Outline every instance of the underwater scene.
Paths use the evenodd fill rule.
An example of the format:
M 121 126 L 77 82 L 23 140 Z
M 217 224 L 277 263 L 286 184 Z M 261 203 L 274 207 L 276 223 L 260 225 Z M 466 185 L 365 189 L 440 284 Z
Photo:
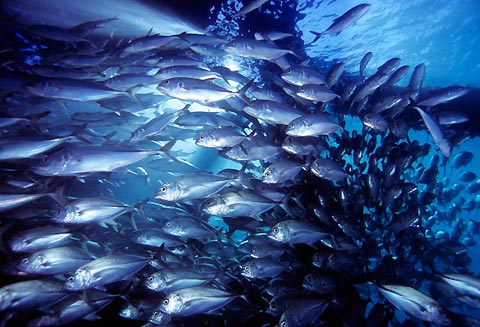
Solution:
M 0 326 L 233 326 L 294 327 L 480 326 L 480 123 L 480 3 L 476 0 L 368 0 L 207 0 L 203 1 L 141 0 L 102 1 L 2 0 L 0 10 Z

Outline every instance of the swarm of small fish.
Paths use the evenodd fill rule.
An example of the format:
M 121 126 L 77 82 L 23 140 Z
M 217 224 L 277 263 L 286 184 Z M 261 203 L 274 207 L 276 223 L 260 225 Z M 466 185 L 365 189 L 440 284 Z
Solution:
M 436 106 L 464 95 L 469 89 L 457 85 L 425 92 L 422 86 L 426 65 L 415 66 L 408 87 L 396 86 L 409 70 L 397 57 L 386 61 L 371 77 L 364 74 L 372 53 L 367 53 L 361 62 L 358 76 L 346 76 L 342 62 L 323 72 L 301 61 L 295 51 L 274 43 L 293 36 L 278 32 L 259 33 L 232 41 L 207 34 L 148 35 L 129 40 L 93 37 L 95 29 L 107 29 L 111 19 L 87 22 L 67 29 L 49 25 L 23 26 L 6 20 L 2 29 L 3 53 L 13 57 L 2 64 L 2 91 L 0 155 L 0 200 L 2 248 L 0 302 L 2 326 L 59 326 L 85 320 L 104 319 L 110 322 L 168 326 L 333 326 L 399 326 L 407 318 L 411 327 L 430 323 L 440 326 L 474 326 L 480 322 L 451 310 L 460 304 L 479 309 L 480 280 L 467 271 L 467 247 L 474 244 L 479 222 L 465 222 L 458 214 L 478 208 L 475 196 L 480 190 L 476 174 L 465 170 L 453 187 L 443 173 L 466 166 L 474 156 L 468 151 L 451 152 L 459 142 L 449 125 L 465 122 L 465 117 L 435 111 Z M 229 55 L 276 67 L 267 75 L 252 79 L 221 65 L 213 66 L 211 59 Z M 197 167 L 181 147 L 188 143 L 199 151 L 213 151 L 212 162 L 220 157 L 238 166 L 214 173 Z M 371 5 L 362 3 L 339 16 L 325 32 L 315 32 L 316 40 L 325 34 L 337 34 L 365 15 Z M 410 140 L 409 130 L 426 130 L 434 144 Z M 232 18 L 237 19 L 266 1 L 255 1 Z M 127 204 L 115 195 L 121 190 L 139 201 Z M 136 184 L 146 190 L 143 198 L 132 193 Z M 361 118 L 360 128 L 352 128 L 348 122 Z M 450 233 L 437 229 L 439 223 L 452 228 Z M 177 108 L 163 104 L 172 100 L 182 104 Z M 78 105 L 92 110 L 74 110 Z M 396 309 L 407 314 L 400 319 Z

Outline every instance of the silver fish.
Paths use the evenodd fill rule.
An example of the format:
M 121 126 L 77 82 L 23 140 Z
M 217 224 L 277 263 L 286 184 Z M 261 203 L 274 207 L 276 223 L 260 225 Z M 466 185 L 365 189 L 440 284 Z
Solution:
M 432 92 L 429 97 L 417 103 L 417 106 L 424 106 L 428 107 L 433 106 L 440 104 L 445 103 L 462 96 L 469 92 L 468 88 L 460 86 L 451 86 Z
M 63 274 L 74 270 L 92 260 L 92 256 L 80 249 L 72 247 L 58 247 L 38 251 L 23 259 L 18 266 L 19 270 L 23 271 L 30 274 L 49 275 Z
M 158 271 L 150 275 L 145 281 L 145 285 L 147 288 L 156 292 L 162 292 L 167 293 L 177 291 L 182 289 L 196 286 L 200 286 L 206 284 L 213 279 L 202 274 L 191 270 L 185 269 L 176 269 L 174 270 L 166 270 Z
M 273 60 L 281 57 L 287 54 L 291 54 L 298 57 L 293 51 L 279 48 L 274 44 L 264 41 L 259 41 L 252 39 L 240 39 L 231 42 L 230 44 L 225 46 L 224 50 L 228 53 L 234 55 L 247 58 L 265 60 Z
M 286 130 L 286 134 L 292 136 L 310 136 L 327 135 L 332 133 L 340 129 L 344 129 L 342 127 L 331 120 L 327 115 L 323 114 L 317 114 L 315 115 L 305 115 L 293 120 L 294 121 L 290 122 Z
M 438 147 L 442 153 L 445 157 L 449 158 L 451 154 L 451 146 L 448 141 L 448 140 L 444 138 L 442 130 L 439 125 L 432 116 L 431 116 L 418 107 L 414 107 L 420 114 L 426 125 L 428 130 L 432 136 L 434 142 Z
M 282 72 L 281 77 L 285 82 L 298 86 L 302 86 L 308 84 L 324 85 L 326 82 L 324 76 L 316 70 L 316 69 L 300 65 L 298 66 L 294 66 L 289 68 Z
M 236 129 L 228 127 L 224 127 L 207 131 L 203 133 L 196 139 L 195 144 L 203 147 L 212 148 L 217 148 L 232 147 L 242 142 L 248 137 L 241 133 Z
M 266 100 L 256 100 L 252 101 L 251 105 L 243 108 L 243 111 L 252 116 L 269 124 L 274 125 L 280 124 L 281 125 L 287 125 L 293 120 L 305 114 L 289 105 L 272 101 Z
M 236 295 L 212 286 L 205 285 L 203 286 L 199 286 L 182 289 L 171 293 L 163 300 L 160 309 L 164 312 L 170 315 L 181 316 L 188 316 L 203 313 L 203 314 L 212 312 L 223 307 L 235 299 Z
M 410 287 L 395 285 L 376 285 L 381 294 L 391 303 L 397 308 L 419 319 L 442 326 L 448 326 L 453 323 L 447 318 L 446 314 L 440 304 L 431 298 L 420 292 Z
M 61 300 L 67 296 L 67 295 L 62 288 L 62 284 L 59 282 L 51 280 L 28 280 L 7 285 L 0 288 L 0 310 L 5 310 L 10 309 L 21 310 L 32 309 L 52 304 Z
M 319 32 L 309 31 L 316 36 L 312 42 L 312 43 L 316 42 L 323 34 L 338 34 L 348 27 L 353 24 L 359 19 L 366 14 L 371 6 L 370 4 L 360 4 L 350 9 L 339 17 L 335 19 L 333 23 L 324 31 L 320 33 Z
M 302 170 L 306 170 L 308 166 L 303 163 L 290 160 L 287 159 L 278 161 L 272 164 L 265 169 L 263 173 L 263 182 L 268 184 L 283 183 L 289 180 L 293 180 Z
M 47 157 L 45 161 L 32 168 L 34 172 L 40 175 L 47 176 L 72 176 L 95 172 L 108 172 L 115 171 L 153 155 L 157 155 L 164 152 L 152 150 L 138 150 L 129 148 L 119 147 L 93 146 L 81 146 L 64 148 Z
M 182 176 L 170 182 L 166 183 L 160 187 L 155 198 L 167 201 L 183 201 L 195 199 L 200 199 L 211 196 L 217 193 L 229 184 L 235 182 L 237 179 L 226 178 L 206 173 L 198 173 L 198 174 Z
M 30 252 L 30 253 L 49 248 L 66 244 L 72 240 L 72 233 L 64 228 L 56 226 L 43 226 L 38 228 L 23 230 L 11 236 L 8 240 L 8 245 L 11 251 L 18 252 Z
M 268 237 L 276 241 L 289 244 L 298 244 L 300 243 L 311 244 L 319 241 L 330 236 L 330 234 L 325 232 L 321 228 L 314 224 L 310 223 L 306 221 L 294 220 L 287 220 L 278 223 L 272 227 L 268 234 Z
M 96 259 L 78 268 L 65 282 L 64 289 L 72 291 L 89 289 L 115 282 L 120 281 L 134 274 L 148 264 L 151 259 L 146 257 L 136 255 L 124 254 L 122 255 L 110 255 Z

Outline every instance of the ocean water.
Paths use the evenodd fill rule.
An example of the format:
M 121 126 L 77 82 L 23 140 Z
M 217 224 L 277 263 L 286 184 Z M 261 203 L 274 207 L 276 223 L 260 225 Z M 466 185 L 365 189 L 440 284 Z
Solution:
M 430 325 L 393 306 L 379 294 L 372 282 L 410 286 L 438 300 L 443 307 L 458 315 L 480 319 L 480 308 L 457 301 L 434 282 L 439 274 L 458 273 L 477 276 L 480 268 L 478 227 L 480 207 L 479 191 L 466 191 L 469 186 L 480 183 L 479 135 L 480 71 L 480 2 L 473 0 L 369 1 L 370 9 L 356 23 L 337 34 L 324 34 L 314 44 L 312 31 L 322 32 L 338 17 L 360 1 L 268 1 L 259 8 L 239 18 L 231 17 L 244 6 L 239 0 L 203 1 L 190 6 L 180 1 L 7 1 L 2 2 L 2 62 L 0 76 L 2 84 L 2 116 L 25 117 L 45 111 L 51 112 L 39 120 L 39 131 L 10 127 L 1 132 L 4 137 L 68 136 L 81 125 L 74 115 L 106 113 L 115 115 L 104 119 L 85 121 L 88 138 L 97 145 L 127 145 L 142 149 L 155 150 L 175 138 L 171 153 L 178 161 L 163 161 L 156 156 L 144 159 L 115 172 L 51 178 L 37 175 L 30 169 L 62 147 L 44 153 L 44 157 L 2 162 L 2 177 L 6 182 L 16 175 L 39 183 L 45 187 L 59 184 L 65 186 L 64 194 L 69 201 L 79 198 L 107 196 L 132 206 L 148 197 L 149 201 L 144 208 L 147 219 L 136 214 L 134 218 L 139 228 L 159 227 L 182 210 L 214 227 L 227 250 L 233 248 L 231 257 L 219 250 L 207 250 L 202 241 L 194 240 L 184 241 L 197 253 L 179 259 L 187 267 L 198 257 L 213 258 L 221 273 L 215 274 L 212 283 L 238 295 L 245 293 L 246 301 L 236 299 L 222 310 L 186 317 L 176 316 L 169 326 L 280 326 L 281 316 L 264 313 L 271 296 L 265 294 L 270 281 L 279 277 L 247 278 L 240 272 L 249 255 L 241 249 L 247 241 L 271 230 L 274 224 L 292 217 L 278 206 L 259 216 L 261 223 L 255 233 L 241 229 L 228 237 L 229 226 L 221 217 L 202 213 L 205 198 L 190 201 L 165 202 L 155 198 L 161 185 L 182 176 L 203 171 L 217 174 L 225 169 L 242 169 L 242 162 L 227 159 L 216 149 L 199 147 L 194 140 L 205 130 L 171 124 L 162 133 L 136 144 L 129 143 L 132 132 L 148 120 L 183 108 L 185 103 L 158 91 L 155 84 L 135 90 L 142 107 L 123 94 L 126 103 L 107 108 L 94 101 L 57 100 L 53 97 L 35 98 L 22 86 L 33 78 L 45 78 L 34 74 L 34 68 L 50 65 L 60 67 L 63 56 L 87 52 L 103 56 L 102 49 L 120 48 L 133 39 L 152 34 L 209 33 L 230 41 L 240 38 L 253 38 L 255 32 L 280 31 L 293 36 L 274 42 L 279 48 L 292 50 L 297 56 L 286 55 L 290 64 L 301 62 L 326 74 L 335 63 L 344 62 L 345 68 L 335 93 L 349 80 L 360 84 L 359 63 L 366 52 L 373 52 L 364 74 L 371 77 L 386 60 L 397 57 L 411 69 L 396 85 L 404 89 L 408 86 L 413 69 L 418 64 L 425 63 L 426 75 L 418 100 L 426 97 L 429 91 L 453 85 L 469 87 L 465 96 L 428 109 L 433 115 L 445 110 L 464 114 L 470 121 L 441 127 L 452 146 L 451 156 L 447 159 L 439 150 L 416 111 L 409 106 L 402 114 L 409 127 L 408 140 L 396 140 L 384 156 L 403 144 L 430 144 L 430 150 L 397 176 L 396 182 L 411 182 L 419 185 L 415 197 L 403 194 L 392 209 L 358 203 L 357 198 L 363 191 L 360 175 L 366 175 L 366 171 L 354 173 L 356 166 L 352 152 L 336 159 L 356 177 L 350 182 L 333 182 L 321 179 L 308 172 L 285 187 L 291 189 L 297 202 L 289 199 L 289 206 L 303 212 L 300 219 L 324 226 L 315 209 L 323 205 L 327 216 L 341 215 L 353 221 L 359 237 L 344 233 L 330 220 L 329 232 L 338 237 L 348 236 L 361 250 L 364 257 L 356 276 L 339 268 L 322 268 L 342 281 L 333 293 L 323 295 L 303 289 L 300 281 L 310 272 L 325 272 L 311 264 L 313 253 L 326 250 L 319 244 L 282 245 L 289 253 L 277 260 L 289 266 L 280 278 L 296 282 L 296 299 L 311 298 L 328 302 L 330 307 L 325 314 L 293 326 L 425 326 Z M 57 224 L 75 232 L 75 244 L 98 256 L 139 251 L 144 255 L 158 255 L 163 249 L 133 245 L 126 236 L 134 230 L 127 215 L 123 215 L 110 226 Z M 15 267 L 25 254 L 8 250 L 9 237 L 22 230 L 51 223 L 51 210 L 57 205 L 48 199 L 32 205 L 47 209 L 34 218 L 16 219 L 16 212 L 7 211 L 2 219 L 2 286 L 21 281 L 41 278 L 54 279 L 63 283 L 72 272 L 53 276 L 41 276 L 20 272 Z M 130 320 L 117 316 L 123 305 L 137 299 L 160 300 L 167 295 L 149 292 L 143 285 L 148 275 L 160 268 L 148 266 L 128 278 L 129 283 L 107 285 L 107 291 L 115 295 L 115 300 L 97 313 L 101 319 L 92 321 L 78 319 L 66 324 L 74 326 L 97 326 L 113 323 L 124 326 L 143 326 L 149 319 Z M 347 135 L 321 136 L 331 148 L 330 158 L 336 156 L 334 149 L 341 147 L 338 138 L 359 134 L 367 142 L 374 139 L 380 149 L 390 132 L 378 133 L 366 129 L 361 120 L 365 112 L 334 101 L 324 106 L 303 103 L 304 112 L 324 110 L 338 122 L 342 121 Z M 271 62 L 224 53 L 219 56 L 199 55 L 208 67 L 223 66 L 239 72 L 256 85 L 281 91 L 275 83 L 282 72 L 280 66 Z M 116 19 L 94 29 L 86 38 L 92 40 L 92 47 L 45 39 L 28 29 L 32 25 L 50 25 L 67 29 L 84 22 L 112 18 Z M 27 310 L 7 309 L 0 313 L 2 326 L 36 325 L 32 321 L 57 310 L 38 306 Z M 400 234 L 384 234 L 384 227 L 393 216 L 409 208 L 419 208 L 419 219 Z M 102 76 L 97 75 L 96 83 L 117 75 L 120 68 L 146 61 L 149 56 L 132 57 L 132 62 L 118 60 L 116 51 L 105 51 L 109 54 L 103 65 Z M 189 110 L 222 114 L 226 111 L 241 111 L 242 102 L 235 100 L 203 105 L 194 103 Z M 270 163 L 289 156 L 284 153 L 275 159 L 250 160 L 247 170 L 254 178 L 261 179 L 263 171 Z M 284 128 L 265 127 L 266 138 L 279 146 L 285 136 Z M 420 171 L 431 166 L 439 167 L 435 181 L 420 184 Z M 339 189 L 346 190 L 350 211 L 363 217 L 354 217 L 340 205 Z M 473 159 L 455 169 L 453 162 L 463 152 L 473 152 Z M 468 183 L 459 179 L 463 172 L 473 172 L 477 177 Z M 385 183 L 379 196 L 381 200 L 394 185 Z M 181 51 L 174 48 L 157 55 L 177 55 Z M 434 195 L 434 200 L 423 202 L 419 199 L 426 193 Z M 467 325 L 465 321 L 451 318 L 451 326 Z M 365 152 L 359 161 L 366 164 L 373 154 Z M 378 319 L 371 313 L 378 303 L 381 307 Z M 242 130 L 248 135 L 256 128 L 250 124 Z M 74 73 L 91 72 L 90 68 L 79 68 Z M 311 163 L 316 157 L 296 158 Z M 379 223 L 380 227 L 368 227 L 368 221 Z M 382 172 L 388 168 L 385 160 L 380 166 Z M 110 139 L 103 138 L 113 132 Z

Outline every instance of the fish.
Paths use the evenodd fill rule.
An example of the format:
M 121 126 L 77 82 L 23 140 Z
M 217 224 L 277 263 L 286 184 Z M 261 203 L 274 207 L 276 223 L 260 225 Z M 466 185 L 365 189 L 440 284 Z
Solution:
M 35 81 L 29 82 L 24 85 L 25 89 L 32 94 L 37 96 L 62 100 L 87 101 L 95 101 L 117 97 L 126 93 L 122 91 L 117 91 L 98 83 L 84 80 L 80 80 L 69 78 L 46 78 Z
M 171 271 L 167 269 L 168 270 L 162 271 L 158 271 L 152 274 L 145 279 L 144 285 L 149 289 L 156 292 L 170 293 L 186 288 L 204 285 L 211 281 L 212 278 L 203 274 L 194 271 L 189 269 L 175 269 L 175 271 Z
M 290 122 L 304 114 L 303 112 L 294 108 L 286 104 L 273 101 L 269 100 L 253 100 L 249 106 L 245 106 L 242 110 L 248 114 L 268 124 L 275 125 L 288 125 Z
M 205 104 L 225 100 L 232 97 L 238 97 L 243 98 L 245 102 L 249 101 L 245 96 L 246 90 L 250 87 L 251 83 L 246 83 L 239 91 L 232 91 L 224 88 L 213 83 L 208 80 L 203 80 L 192 78 L 188 78 L 174 77 L 176 78 L 167 79 L 158 84 L 157 89 L 166 94 L 175 98 L 186 101 L 194 101 Z
M 353 7 L 337 18 L 334 21 L 326 30 L 320 33 L 319 32 L 311 31 L 309 32 L 315 35 L 314 39 L 311 43 L 315 43 L 322 35 L 327 34 L 337 34 L 337 35 L 354 23 L 367 13 L 371 6 L 370 4 L 360 4 L 354 7 Z
M 159 309 L 169 315 L 178 316 L 189 316 L 201 313 L 208 313 L 218 310 L 234 300 L 237 296 L 227 291 L 208 285 L 200 286 L 185 288 L 168 294 L 162 302 Z
M 279 58 L 288 54 L 298 57 L 292 50 L 278 48 L 275 44 L 272 44 L 266 41 L 259 41 L 252 39 L 239 39 L 233 41 L 229 44 L 224 47 L 224 51 L 229 54 L 241 57 L 260 60 L 266 60 L 271 61 Z
M 56 247 L 38 251 L 21 260 L 18 269 L 29 274 L 38 275 L 53 275 L 67 273 L 83 265 L 92 260 L 92 256 L 84 251 L 74 247 Z
M 160 155 L 164 153 L 162 150 L 138 150 L 133 148 L 116 146 L 112 147 L 108 146 L 87 145 L 83 146 L 66 147 L 57 151 L 45 158 L 45 160 L 34 167 L 33 171 L 38 174 L 44 176 L 75 176 L 95 172 L 106 172 L 117 171 L 129 165 L 137 162 L 153 155 Z
M 229 184 L 239 180 L 235 178 L 227 178 L 206 173 L 199 173 L 192 175 L 185 175 L 164 184 L 159 188 L 155 197 L 158 199 L 168 201 L 182 201 L 196 199 L 201 199 L 206 197 L 210 197 L 219 192 Z
M 285 220 L 274 225 L 268 233 L 268 237 L 278 242 L 290 244 L 297 244 L 299 243 L 312 244 L 330 236 L 330 234 L 322 230 L 322 229 L 315 225 L 306 221 L 292 220 Z
M 341 181 L 351 176 L 346 172 L 334 161 L 330 159 L 323 158 L 319 158 L 314 161 L 311 166 L 310 171 L 315 175 L 321 178 L 335 182 Z
M 52 215 L 51 220 L 54 222 L 66 224 L 84 224 L 104 220 L 113 219 L 131 211 L 138 213 L 144 217 L 146 217 L 142 210 L 142 208 L 148 200 L 141 201 L 134 206 L 130 206 L 116 200 L 106 197 L 97 197 L 95 198 L 83 198 L 75 200 L 55 210 Z
M 152 258 L 130 254 L 112 254 L 92 260 L 76 269 L 66 280 L 62 288 L 69 291 L 74 291 L 90 289 L 100 286 L 123 280 L 145 267 Z
M 290 67 L 284 71 L 281 75 L 281 79 L 290 84 L 298 86 L 303 86 L 308 84 L 315 85 L 322 85 L 326 84 L 325 77 L 319 72 L 315 69 L 307 66 L 299 65 L 297 66 Z
M 304 115 L 295 119 L 289 123 L 286 130 L 286 134 L 290 136 L 297 136 L 302 137 L 309 136 L 328 135 L 338 130 L 343 128 L 328 118 L 328 116 L 323 114 L 318 114 L 314 115 Z
M 44 249 L 53 248 L 57 246 L 65 245 L 73 240 L 73 233 L 62 227 L 51 225 L 45 225 L 40 227 L 22 230 L 12 235 L 7 241 L 9 249 L 14 252 L 24 252 L 33 253 Z
M 247 137 L 237 130 L 228 126 L 223 128 L 213 129 L 203 133 L 196 139 L 195 144 L 203 147 L 212 148 L 216 148 L 233 147 L 241 143 L 247 139 Z
M 309 166 L 303 163 L 290 160 L 280 160 L 270 165 L 264 170 L 263 175 L 263 182 L 270 184 L 283 183 L 289 180 L 293 180 L 302 170 L 307 170 Z
M 447 316 L 445 311 L 438 302 L 422 293 L 410 287 L 398 285 L 387 284 L 385 285 L 377 285 L 377 288 L 384 297 L 398 309 L 403 311 L 415 317 L 424 321 L 429 322 L 442 326 L 448 326 L 452 324 L 451 320 Z
M 39 306 L 44 306 L 58 302 L 67 296 L 62 287 L 62 283 L 52 280 L 33 279 L 10 284 L 0 288 L 0 310 L 20 310 L 33 309 Z
M 436 90 L 425 99 L 417 103 L 417 106 L 421 106 L 430 107 L 435 106 L 439 104 L 445 103 L 455 99 L 463 96 L 469 92 L 468 88 L 460 86 L 450 86 L 439 90 Z
M 266 0 L 255 0 L 251 1 L 242 7 L 238 12 L 233 15 L 233 17 L 234 19 L 242 16 L 247 14 L 248 13 L 253 11 L 260 7 L 268 1 Z
M 421 114 L 423 120 L 435 143 L 445 157 L 449 158 L 451 154 L 451 146 L 448 141 L 448 140 L 444 138 L 443 133 L 441 128 L 434 118 L 427 113 L 421 109 L 417 107 L 414 108 Z

